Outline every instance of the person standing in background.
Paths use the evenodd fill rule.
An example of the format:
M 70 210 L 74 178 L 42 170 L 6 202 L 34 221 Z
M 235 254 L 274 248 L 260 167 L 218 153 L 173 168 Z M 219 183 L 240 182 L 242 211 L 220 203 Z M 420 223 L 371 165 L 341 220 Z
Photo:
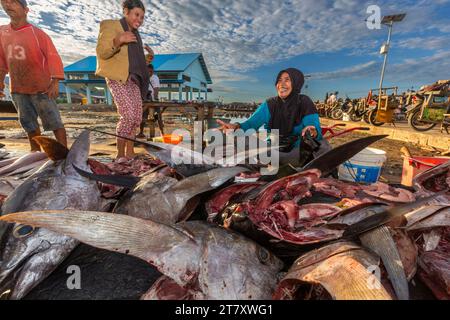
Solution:
M 152 64 L 148 64 L 148 69 L 150 77 L 150 81 L 148 94 L 147 101 L 152 101 L 154 102 L 159 101 L 159 96 L 160 82 L 159 78 L 154 71 L 154 67 Z M 144 130 L 146 121 L 147 121 L 150 113 L 150 109 L 148 107 L 144 107 L 141 125 L 140 126 L 140 133 L 135 137 L 140 139 L 145 138 Z M 162 135 L 164 134 L 164 130 L 160 108 L 156 108 L 155 117 L 158 122 L 159 129 Z
M 11 98 L 19 116 L 19 121 L 22 127 L 27 133 L 32 152 L 41 151 L 40 146 L 32 139 L 41 134 L 38 117 L 42 120 L 44 131 L 53 131 L 55 137 L 62 145 L 67 146 L 67 135 L 55 100 L 59 94 L 59 80 L 64 80 L 63 63 L 50 37 L 42 30 L 28 23 L 27 18 L 29 10 L 26 0 L 1 0 L 2 7 L 11 20 L 9 25 L 0 26 L 0 97 L 4 97 L 5 77 L 9 72 Z
M 140 0 L 125 0 L 122 4 L 124 18 L 117 20 L 106 20 L 101 22 L 97 48 L 97 70 L 96 74 L 105 78 L 114 99 L 120 118 L 116 130 L 117 135 L 128 138 L 134 138 L 137 130 L 142 120 L 142 102 L 146 99 L 150 80 L 145 58 L 143 44 L 138 30 L 143 24 L 146 9 Z M 135 157 L 133 141 L 117 138 L 117 159 L 124 157 L 131 158 Z
M 154 67 L 151 63 L 149 66 L 148 64 L 148 69 L 150 77 L 149 94 L 153 102 L 154 101 L 159 101 L 159 96 L 160 82 L 159 78 L 154 71 Z
M 336 93 L 332 93 L 332 95 L 330 95 L 328 99 L 327 104 L 331 106 L 332 105 L 336 103 L 337 101 L 337 96 L 338 92 L 334 92 Z
M 146 56 L 145 54 L 146 64 L 148 65 L 153 63 L 154 57 L 154 52 L 151 48 L 150 46 L 146 45 L 145 44 L 144 48 L 147 52 Z

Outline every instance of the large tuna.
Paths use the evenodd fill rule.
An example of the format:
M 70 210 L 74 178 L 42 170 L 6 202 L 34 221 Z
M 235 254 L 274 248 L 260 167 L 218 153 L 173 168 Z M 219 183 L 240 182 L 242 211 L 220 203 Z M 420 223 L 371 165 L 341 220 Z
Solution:
M 228 300 L 270 299 L 278 281 L 279 273 L 284 265 L 267 250 L 254 242 L 236 233 L 198 221 L 185 222 L 170 226 L 150 221 L 127 216 L 96 212 L 73 211 L 41 211 L 11 214 L 0 219 L 4 221 L 25 223 L 47 228 L 59 233 L 71 236 L 83 242 L 96 247 L 135 256 L 155 266 L 165 277 L 156 282 L 144 297 L 161 299 L 174 298 Z
M 31 176 L 9 196 L 2 207 L 2 215 L 26 210 L 59 209 L 102 210 L 102 203 L 100 193 L 96 183 L 79 175 L 74 169 L 73 164 L 88 171 L 87 160 L 90 146 L 89 137 L 89 132 L 85 131 L 78 138 L 72 146 L 65 159 L 48 162 L 37 172 Z M 26 225 L 17 224 L 8 226 L 2 223 L 0 233 L 1 240 L 0 247 L 0 294 L 11 299 L 19 299 L 23 297 L 35 286 L 49 275 L 70 253 L 77 246 L 78 241 L 69 237 L 61 235 L 45 229 L 36 229 Z M 64 149 L 59 146 L 58 151 Z M 48 148 L 48 139 L 46 147 Z
M 128 215 L 145 219 L 150 219 L 157 222 L 169 224 L 187 220 L 193 210 L 191 203 L 195 208 L 196 204 L 189 201 L 198 195 L 216 189 L 240 173 L 247 171 L 247 169 L 242 167 L 235 167 L 233 168 L 221 168 L 213 169 L 203 173 L 183 179 L 179 181 L 171 176 L 160 171 L 151 171 L 138 177 L 116 176 L 109 176 L 95 175 L 76 168 L 79 173 L 88 178 L 95 180 L 129 187 L 131 189 L 120 199 L 113 212 Z

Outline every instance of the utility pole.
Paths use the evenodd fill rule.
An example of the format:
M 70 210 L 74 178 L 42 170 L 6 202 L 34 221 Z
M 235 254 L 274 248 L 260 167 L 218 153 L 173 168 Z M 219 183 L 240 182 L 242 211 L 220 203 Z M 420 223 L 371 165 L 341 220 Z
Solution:
M 393 25 L 393 21 L 390 21 L 388 27 L 389 25 L 389 30 L 387 43 L 382 46 L 381 50 L 381 54 L 385 55 L 384 56 L 384 60 L 382 68 L 381 77 L 379 86 L 380 90 L 380 96 L 381 94 L 381 90 L 382 90 L 385 73 L 390 45 L 392 33 Z
M 387 64 L 388 56 L 388 55 L 390 48 L 391 41 L 394 22 L 401 22 L 406 16 L 406 14 L 402 13 L 404 14 L 399 14 L 387 16 L 383 17 L 382 24 L 388 26 L 389 28 L 388 38 L 387 43 L 383 44 L 382 48 L 381 46 L 380 54 L 384 55 L 384 60 L 382 68 L 381 76 L 380 81 L 379 88 L 378 109 L 380 109 L 381 103 L 381 97 L 383 93 L 382 88 L 383 90 L 383 83 Z

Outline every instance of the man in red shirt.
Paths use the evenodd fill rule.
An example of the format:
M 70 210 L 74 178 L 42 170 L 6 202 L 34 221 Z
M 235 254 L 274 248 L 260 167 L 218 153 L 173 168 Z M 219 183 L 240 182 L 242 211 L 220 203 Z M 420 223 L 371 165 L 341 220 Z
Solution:
M 63 65 L 60 57 L 49 36 L 43 31 L 27 22 L 27 15 L 29 11 L 26 0 L 1 0 L 1 5 L 11 20 L 10 25 L 0 26 L 0 97 L 4 96 L 4 79 L 8 72 L 10 76 L 10 89 L 13 102 L 18 112 L 20 124 L 27 133 L 32 151 L 40 151 L 40 147 L 32 138 L 42 134 L 37 119 L 41 119 L 45 131 L 53 131 L 57 140 L 67 147 L 66 132 L 55 100 L 59 93 L 59 81 L 64 79 Z

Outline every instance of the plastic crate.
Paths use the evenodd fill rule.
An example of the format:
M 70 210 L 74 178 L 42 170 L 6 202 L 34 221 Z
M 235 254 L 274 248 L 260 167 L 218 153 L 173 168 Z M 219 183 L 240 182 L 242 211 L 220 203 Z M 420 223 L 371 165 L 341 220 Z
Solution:
M 401 183 L 406 186 L 412 186 L 413 178 L 419 174 L 430 169 L 434 167 L 450 161 L 450 157 L 407 157 L 403 156 L 404 160 L 403 162 L 402 181 Z

